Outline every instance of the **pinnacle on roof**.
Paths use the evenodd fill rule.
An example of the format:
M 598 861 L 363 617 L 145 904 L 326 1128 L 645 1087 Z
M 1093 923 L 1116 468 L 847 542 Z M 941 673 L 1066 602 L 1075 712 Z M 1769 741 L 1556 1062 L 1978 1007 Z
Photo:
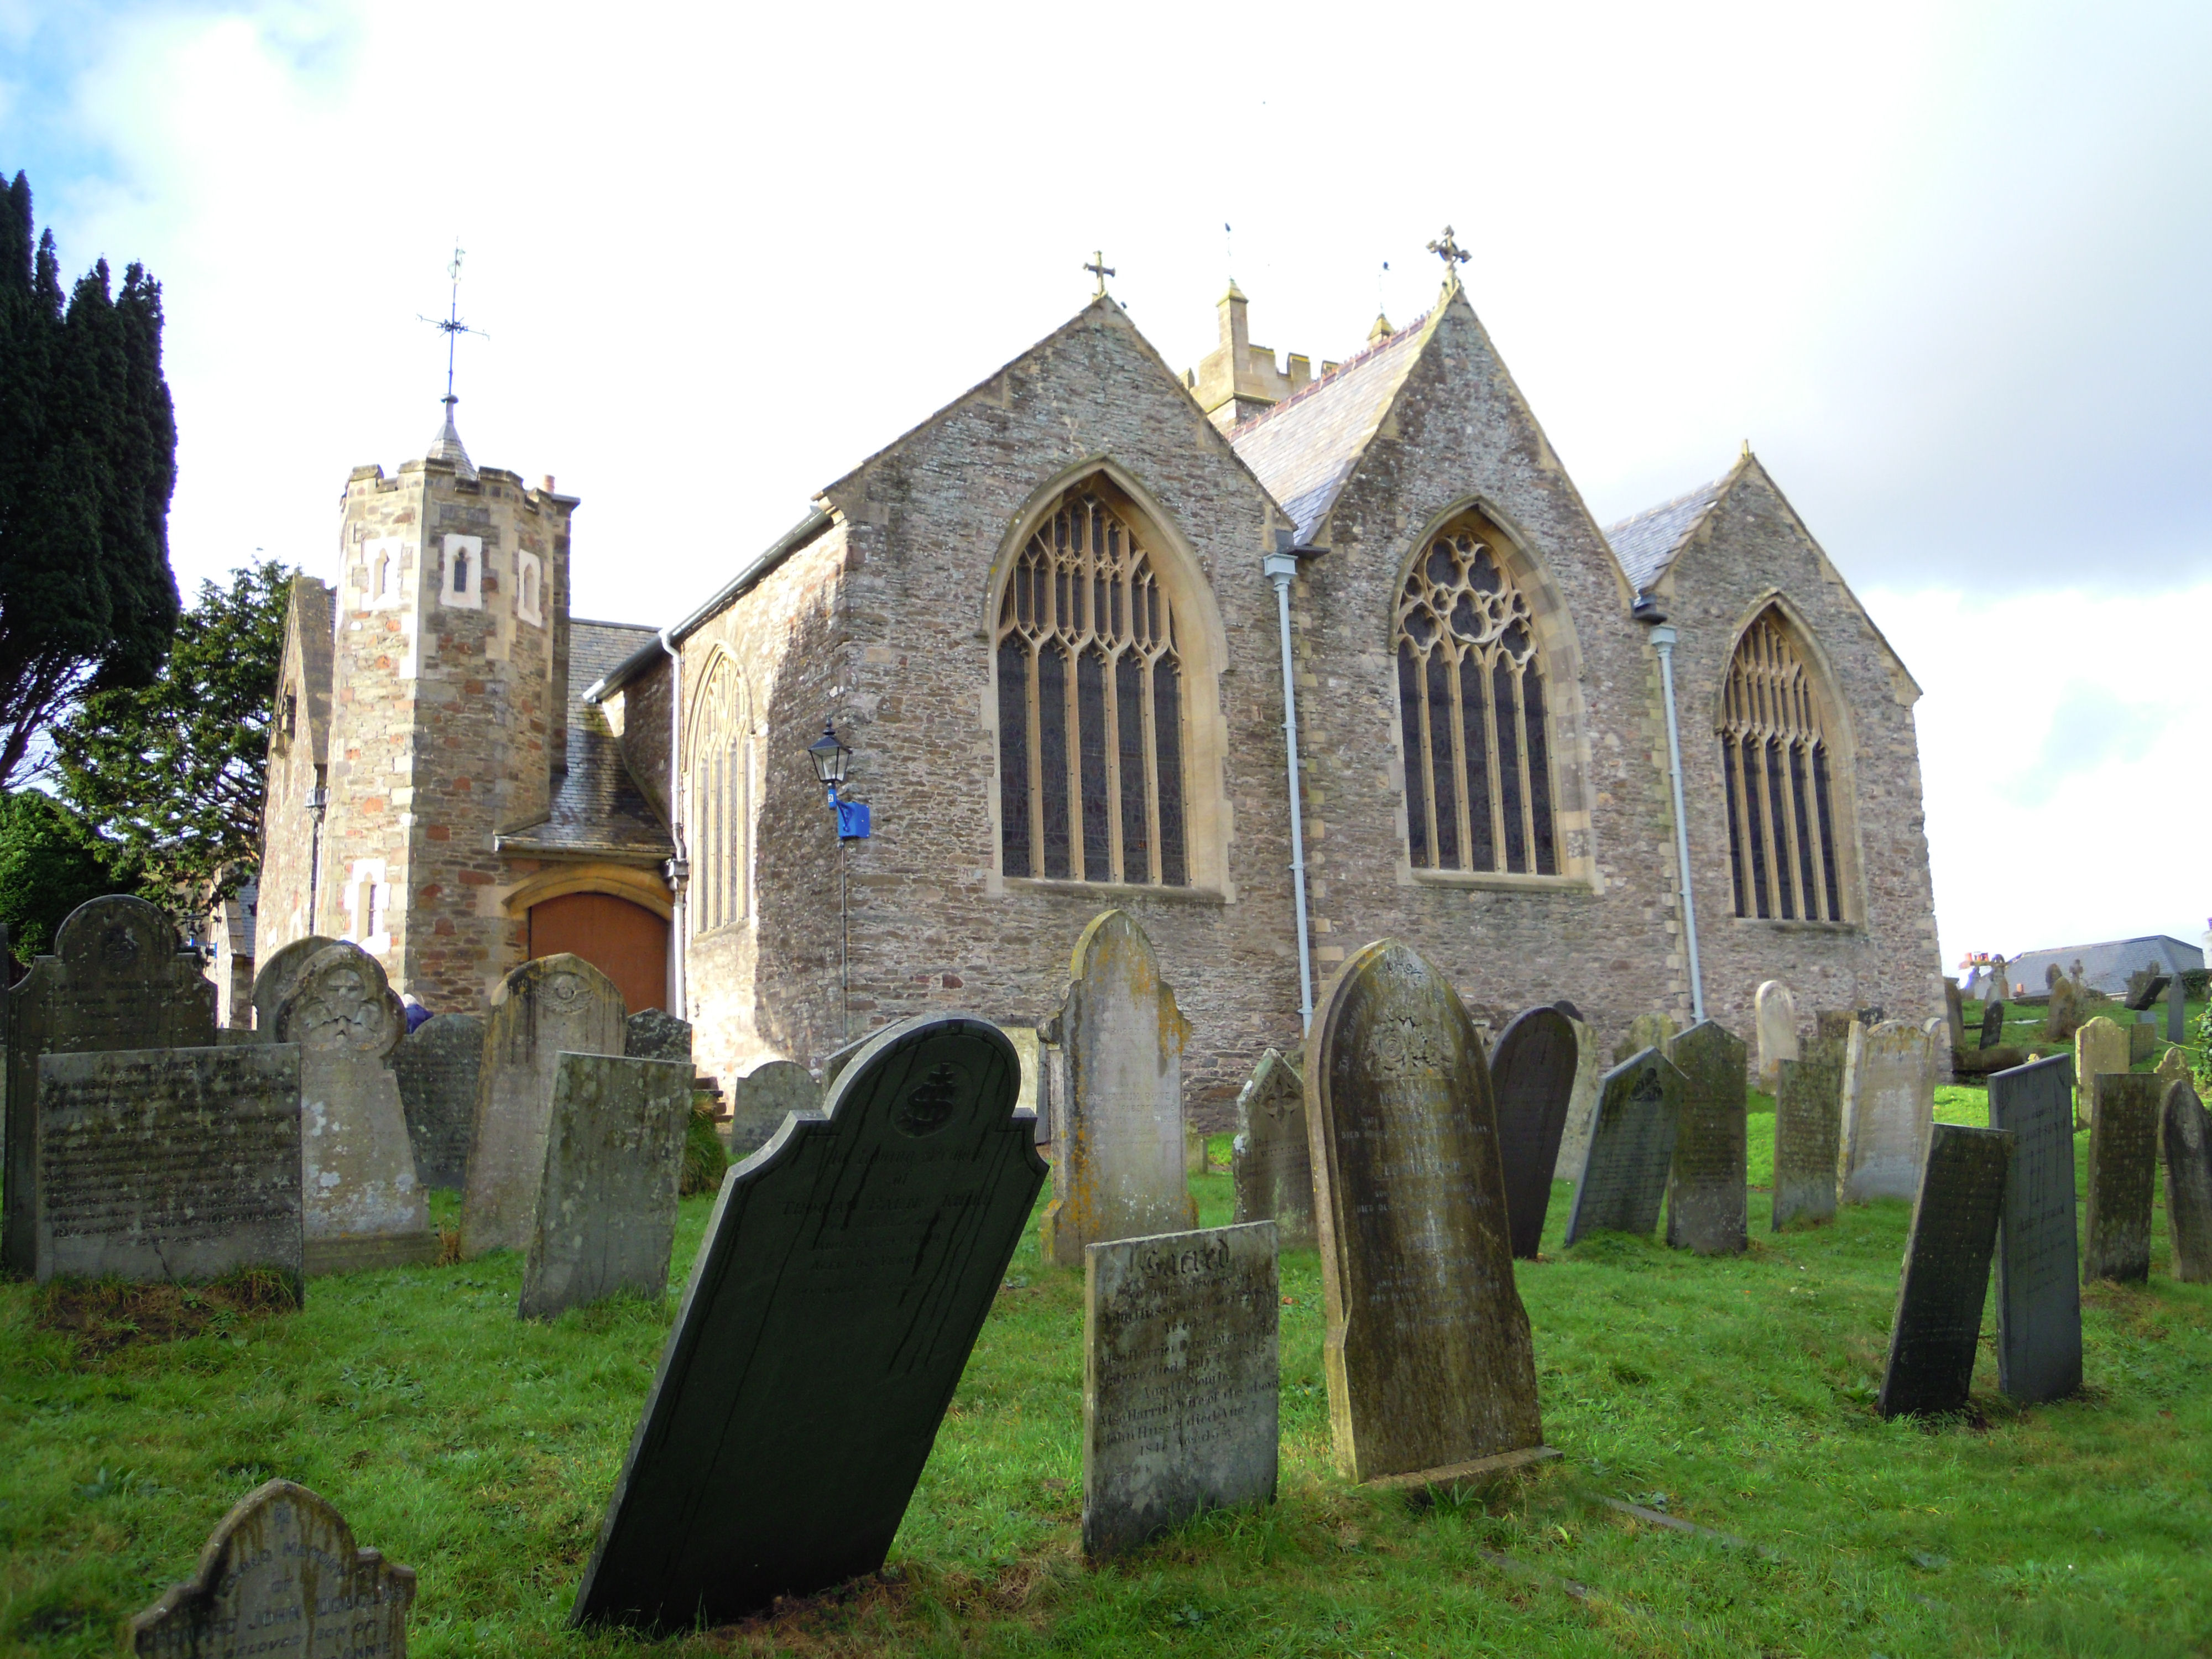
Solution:
M 1377 316 L 1366 337 L 1367 343 L 1370 345 L 1387 340 L 1395 331 L 1385 313 L 1379 311 Z
M 444 398 L 445 414 L 442 428 L 433 439 L 426 453 L 426 461 L 450 463 L 459 478 L 472 483 L 477 481 L 477 471 L 468 454 L 458 432 L 453 409 L 459 399 L 450 393 Z

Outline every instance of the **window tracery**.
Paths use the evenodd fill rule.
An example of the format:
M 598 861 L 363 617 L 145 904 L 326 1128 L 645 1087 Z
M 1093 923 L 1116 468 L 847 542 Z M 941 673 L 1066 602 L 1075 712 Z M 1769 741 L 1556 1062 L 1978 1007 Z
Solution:
M 1832 787 L 1832 757 L 1814 678 L 1781 612 L 1770 606 L 1746 631 L 1737 646 L 1724 687 L 1720 737 L 1728 810 L 1735 914 L 1738 917 L 1837 921 L 1844 920 Z
M 691 869 L 688 894 L 691 932 L 698 933 L 732 925 L 745 917 L 747 897 L 745 882 L 750 830 L 750 719 L 743 678 L 731 658 L 718 652 L 694 701 L 689 734 L 690 757 L 687 773 L 689 853 Z

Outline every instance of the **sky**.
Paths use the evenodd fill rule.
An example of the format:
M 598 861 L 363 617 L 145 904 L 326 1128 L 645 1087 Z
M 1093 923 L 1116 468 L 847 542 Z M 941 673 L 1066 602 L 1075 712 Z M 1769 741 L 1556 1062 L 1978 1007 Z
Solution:
M 1227 277 L 1249 295 L 1254 338 L 1316 360 L 1356 351 L 1379 307 L 1401 324 L 1433 301 L 1440 271 L 1422 249 L 1449 222 L 1469 250 L 1468 293 L 1601 524 L 1718 476 L 1747 438 L 1915 673 L 1927 817 L 1944 961 L 2151 932 L 2203 940 L 2212 884 L 2193 848 L 2212 787 L 2192 738 L 2212 715 L 2203 641 L 2212 616 L 2212 307 L 2205 300 L 2212 234 L 2212 6 L 2178 3 L 1525 4 L 708 7 L 434 3 L 135 4 L 0 0 L 0 170 L 26 170 L 68 272 L 141 260 L 163 284 L 180 436 L 172 556 L 187 592 L 264 551 L 328 578 L 347 471 L 420 453 L 439 422 L 451 251 L 464 246 L 458 421 L 474 458 L 577 494 L 576 613 L 654 623 L 677 618 L 805 512 L 811 494 L 1062 322 L 1087 300 L 1097 248 L 1132 318 L 1178 367 L 1208 350 Z

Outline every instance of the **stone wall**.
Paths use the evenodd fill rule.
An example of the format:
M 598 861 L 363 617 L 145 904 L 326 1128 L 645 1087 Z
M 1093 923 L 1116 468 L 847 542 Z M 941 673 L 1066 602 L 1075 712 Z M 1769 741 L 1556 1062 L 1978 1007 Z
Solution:
M 334 592 L 311 577 L 295 578 L 268 753 L 257 919 L 257 956 L 264 960 L 283 945 L 316 931 L 310 912 L 315 830 L 308 805 L 321 765 L 317 738 L 327 724 L 329 635 Z

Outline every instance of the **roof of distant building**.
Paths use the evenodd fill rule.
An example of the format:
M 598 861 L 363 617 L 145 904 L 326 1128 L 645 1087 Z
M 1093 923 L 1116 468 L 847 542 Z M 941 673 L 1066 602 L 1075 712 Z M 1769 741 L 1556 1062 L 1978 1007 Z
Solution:
M 2046 970 L 2052 963 L 2070 975 L 2074 961 L 2081 961 L 2085 983 L 2090 988 L 2116 996 L 2125 993 L 2129 974 L 2148 968 L 2163 971 L 2202 969 L 2205 966 L 2203 949 L 2169 936 L 2160 935 L 2031 951 L 2007 961 L 2007 978 L 2026 995 L 2041 995 L 2046 988 Z

